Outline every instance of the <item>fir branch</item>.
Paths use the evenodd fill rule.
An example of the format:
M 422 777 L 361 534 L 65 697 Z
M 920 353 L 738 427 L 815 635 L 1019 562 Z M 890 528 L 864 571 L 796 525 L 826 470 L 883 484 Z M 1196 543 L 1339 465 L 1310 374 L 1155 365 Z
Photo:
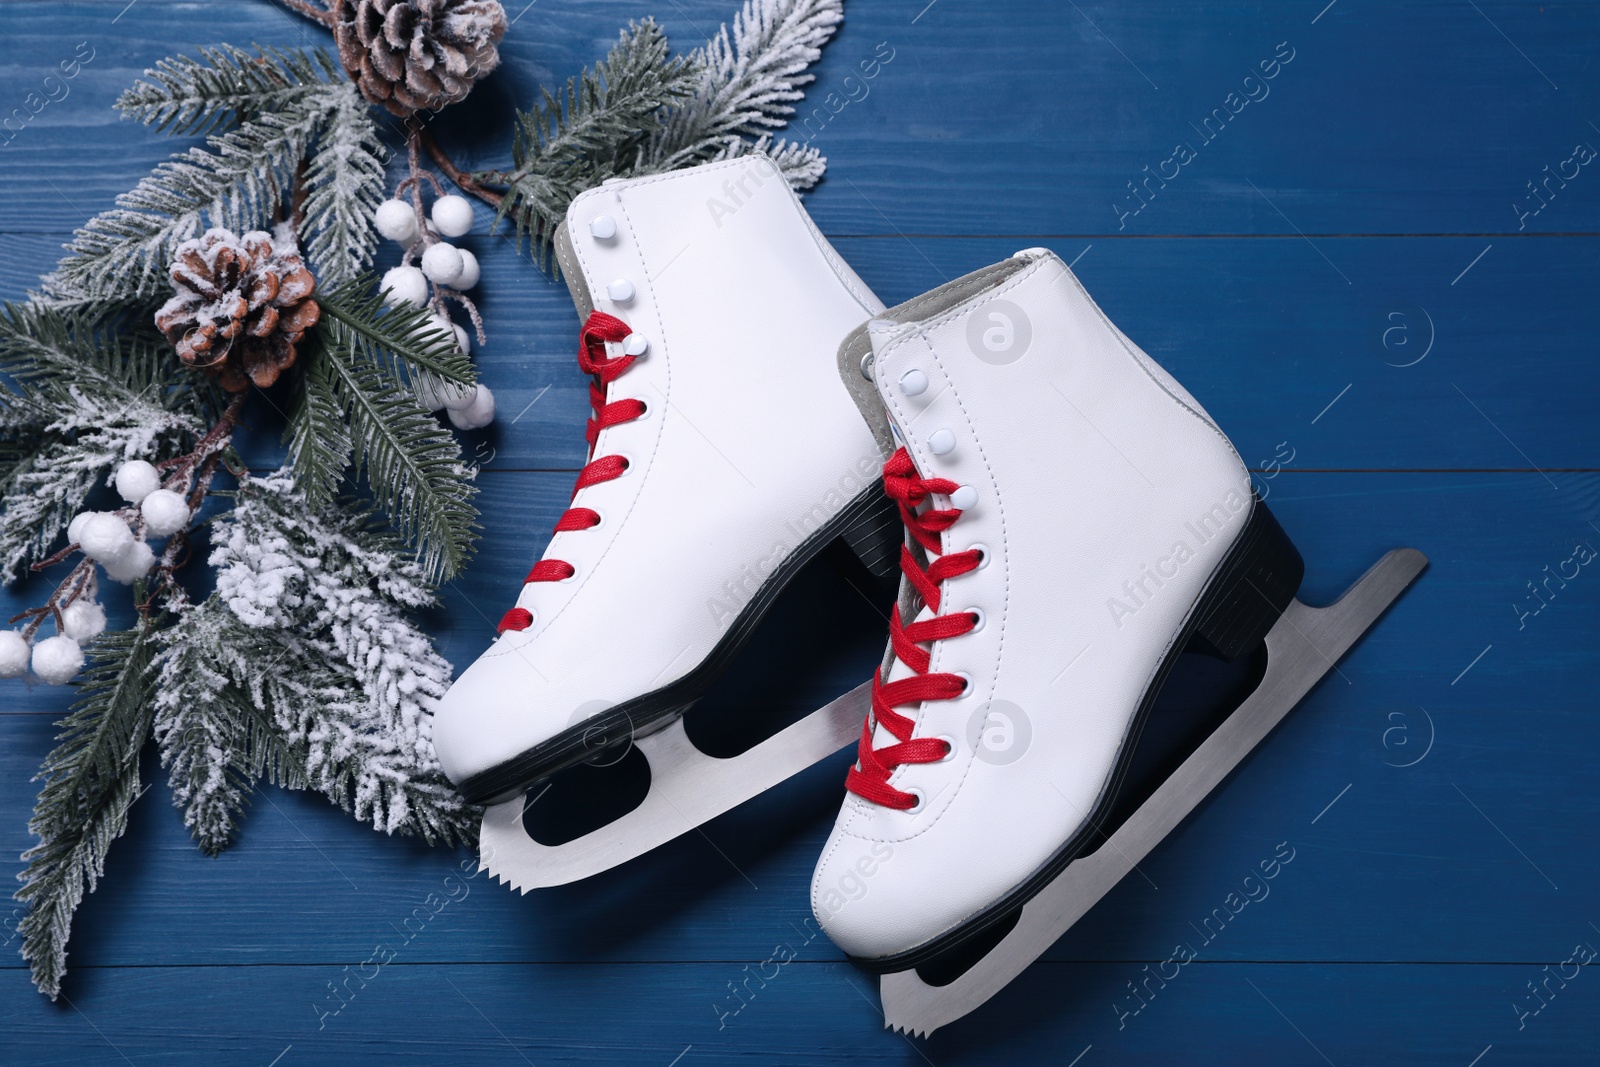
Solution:
M 91 303 L 119 299 L 151 299 L 166 284 L 165 271 L 179 243 L 199 235 L 207 223 L 241 233 L 263 227 L 271 217 L 284 189 L 289 187 L 315 133 L 320 110 L 301 101 L 241 125 L 238 129 L 207 139 L 211 150 L 196 148 L 161 164 L 132 190 L 117 197 L 117 207 L 94 218 L 76 232 L 57 268 L 42 279 L 42 299 L 56 304 Z
M 527 238 L 542 265 L 548 265 L 553 235 L 575 195 L 610 178 L 652 174 L 759 151 L 769 153 L 794 189 L 809 189 L 820 179 L 827 161 L 814 147 L 773 140 L 771 131 L 786 124 L 812 75 L 806 72 L 842 20 L 842 0 L 746 0 L 730 27 L 726 23 L 704 47 L 680 59 L 667 60 L 665 38 L 652 21 L 631 26 L 596 69 L 569 81 L 564 95 L 548 94 L 529 111 L 517 113 L 510 169 L 472 173 L 456 179 L 460 186 L 497 208 L 497 219 L 510 217 L 518 243 Z M 431 141 L 428 150 L 449 171 L 455 168 Z M 504 187 L 503 195 L 484 186 Z
M 428 309 L 407 305 L 386 306 L 372 276 L 366 276 L 317 295 L 323 317 L 318 329 L 325 332 L 331 345 L 352 351 L 364 359 L 387 365 L 393 375 L 415 381 L 418 370 L 426 371 L 455 385 L 468 386 L 475 384 L 475 372 L 470 357 L 458 347 L 454 334 L 440 329 Z
M 794 112 L 793 102 L 804 97 L 801 87 L 815 79 L 807 70 L 819 58 L 822 46 L 832 37 L 843 17 L 842 0 L 746 0 L 730 28 L 725 23 L 714 38 L 694 54 L 702 74 L 694 95 L 673 110 L 649 144 L 640 169 L 645 172 L 667 171 L 717 158 L 732 141 L 784 126 Z
M 256 53 L 226 44 L 213 48 L 199 47 L 203 62 L 180 54 L 162 59 L 113 104 L 125 116 L 176 134 L 211 134 L 231 122 L 282 110 L 320 94 L 328 83 L 343 81 L 343 75 L 323 52 L 282 51 L 259 47 Z
M 518 243 L 527 238 L 543 259 L 548 256 L 549 243 L 571 200 L 579 193 L 632 166 L 661 108 L 690 94 L 700 74 L 693 61 L 669 57 L 665 35 L 654 21 L 647 19 L 622 31 L 617 44 L 593 71 L 584 70 L 555 95 L 543 89 L 543 97 L 527 112 L 518 111 L 512 148 L 513 168 L 471 176 L 476 181 L 507 187 L 496 218 L 511 217 Z
M 775 141 L 770 134 L 762 134 L 752 141 L 736 138 L 729 141 L 714 158 L 718 160 L 733 158 L 757 152 L 766 153 L 791 187 L 802 191 L 814 187 L 824 174 L 827 160 L 816 148 L 781 139 Z
M 402 384 L 356 345 L 340 344 L 337 334 L 319 329 L 309 358 L 324 365 L 303 375 L 308 389 L 323 381 L 332 385 L 331 395 L 318 403 L 334 404 L 343 412 L 349 426 L 354 466 L 365 471 L 373 496 L 399 534 L 415 548 L 424 571 L 434 580 L 456 576 L 472 550 L 477 528 L 470 468 L 462 461 L 459 442 Z
M 30 906 L 19 926 L 22 958 L 30 962 L 35 985 L 54 1001 L 59 994 L 73 916 L 86 890 L 92 891 L 102 874 L 109 845 L 126 830 L 128 810 L 140 794 L 138 756 L 150 725 L 148 702 L 154 634 L 148 626 L 104 635 L 95 643 L 80 699 L 60 724 L 59 745 L 47 756 L 37 780 L 44 780 L 28 829 L 41 840 L 21 855 L 26 864 L 16 898 Z
M 216 595 L 186 611 L 178 623 L 163 633 L 155 692 L 154 732 L 168 776 L 174 803 L 184 814 L 184 822 L 203 852 L 214 857 L 230 844 L 254 781 L 262 777 L 289 789 L 305 788 L 303 761 L 276 725 L 270 712 L 251 701 L 248 678 L 238 679 L 243 655 L 261 655 L 257 671 L 283 670 L 284 652 L 262 647 Z
M 328 359 L 317 358 L 299 372 L 296 402 L 290 413 L 284 435 L 288 448 L 288 465 L 298 486 L 313 507 L 323 506 L 331 501 L 352 458 L 353 448 L 343 409 L 336 392 L 337 383 Z
M 319 83 L 275 110 L 256 115 L 231 131 L 208 138 L 208 149 L 193 148 L 162 164 L 131 191 L 118 196 L 116 208 L 98 215 L 76 231 L 65 256 L 44 279 L 36 300 L 61 305 L 152 299 L 165 285 L 164 273 L 178 244 L 199 234 L 207 224 L 242 233 L 265 226 L 281 204 L 283 190 L 291 189 L 317 138 L 333 132 L 332 157 L 323 166 L 323 181 L 332 183 L 341 172 L 358 187 L 341 190 L 358 199 L 369 195 L 370 165 L 349 155 L 340 163 L 337 153 L 350 147 L 346 134 L 362 145 L 370 140 L 364 133 L 347 129 L 352 106 L 360 106 L 356 88 L 345 80 Z M 340 211 L 344 223 L 356 229 L 341 229 L 333 214 L 324 214 L 322 226 L 335 230 L 328 250 L 361 259 L 366 223 L 357 220 L 359 205 L 338 209 L 325 198 L 341 194 L 327 191 L 320 211 Z M 334 264 L 335 272 L 358 269 L 359 264 Z
M 218 409 L 216 392 L 203 377 L 185 372 L 173 373 L 171 349 L 150 324 L 148 307 L 125 313 L 120 307 L 103 305 L 90 309 L 56 308 L 44 305 L 6 303 L 0 310 L 0 373 L 9 377 L 19 387 L 11 402 L 39 405 L 47 412 L 77 389 L 128 401 L 159 393 L 164 407 L 206 418 Z
M 217 591 L 164 634 L 158 664 L 156 733 L 179 805 L 203 849 L 221 848 L 232 834 L 251 780 L 261 777 L 290 788 L 315 788 L 375 828 L 449 842 L 472 840 L 476 810 L 465 804 L 441 774 L 431 746 L 431 715 L 449 682 L 451 670 L 405 613 L 434 602 L 421 568 L 362 511 L 340 502 L 313 509 L 283 470 L 266 478 L 248 478 L 240 485 L 234 511 L 216 523 L 212 564 L 218 572 Z
M 322 290 L 350 281 L 371 267 L 379 239 L 373 218 L 377 207 L 384 197 L 386 154 L 368 106 L 355 91 L 339 93 L 325 114 L 317 144 L 305 172 L 302 236 Z

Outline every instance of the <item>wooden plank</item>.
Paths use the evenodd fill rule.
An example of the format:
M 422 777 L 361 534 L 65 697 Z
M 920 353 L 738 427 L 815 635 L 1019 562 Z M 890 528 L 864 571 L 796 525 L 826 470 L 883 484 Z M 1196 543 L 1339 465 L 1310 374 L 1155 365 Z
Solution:
M 685 964 L 484 967 L 467 964 L 362 966 L 367 956 L 282 968 L 166 968 L 97 970 L 83 975 L 77 1012 L 38 1004 L 15 1004 L 5 1017 L 11 1055 L 31 1065 L 119 1064 L 149 1059 L 296 1064 L 365 1061 L 430 1064 L 568 1063 L 572 1064 L 935 1063 L 1147 1064 L 1152 1062 L 1305 1064 L 1390 1063 L 1463 1067 L 1492 1047 L 1482 1062 L 1591 1063 L 1597 992 L 1587 966 L 1566 986 L 1520 1029 L 1511 1004 L 1525 982 L 1545 979 L 1542 961 L 1474 967 L 1337 964 L 1189 964 L 1118 1029 L 1118 1008 L 1132 1001 L 1126 984 L 1145 977 L 1141 966 L 1124 963 L 1051 964 L 1038 967 L 999 1001 L 930 1040 L 912 1042 L 883 1028 L 868 978 L 844 964 L 812 962 L 812 949 L 784 926 L 751 962 L 722 961 Z M 1562 942 L 1550 948 L 1549 965 L 1566 961 L 1572 946 Z M 765 962 L 778 951 L 800 953 L 788 963 Z
M 1285 840 L 1297 854 L 1270 891 L 1209 947 L 1208 959 L 1466 961 L 1541 959 L 1586 920 L 1571 896 L 1597 876 L 1595 856 L 1570 846 L 1572 830 L 1600 815 L 1590 756 L 1594 746 L 1591 632 L 1600 591 L 1583 570 L 1519 631 L 1511 604 L 1546 564 L 1557 570 L 1577 539 L 1600 540 L 1568 498 L 1533 475 L 1282 475 L 1269 502 L 1308 560 L 1307 600 L 1333 597 L 1386 548 L 1409 543 L 1431 555 L 1431 570 L 1233 780 L 1142 869 L 1051 952 L 1059 960 L 1160 960 Z M 215 862 L 194 851 L 152 763 L 155 786 L 136 809 L 129 837 L 114 848 L 105 886 L 83 908 L 72 959 L 78 965 L 266 964 L 348 957 L 401 923 L 463 857 L 377 836 L 313 796 L 263 792 L 236 846 Z M 631 865 L 581 884 L 522 897 L 477 880 L 468 901 L 415 945 L 416 959 L 522 962 L 753 959 L 772 929 L 805 912 L 811 870 L 840 798 L 846 754 Z M 714 713 L 740 720 L 806 710 L 865 676 L 882 646 L 882 618 L 823 566 L 707 702 Z M 431 628 L 458 667 L 481 651 L 544 535 L 517 532 L 552 514 L 565 490 L 557 474 L 487 478 L 493 524 L 480 566 L 450 592 Z M 68 693 L 7 683 L 0 733 L 0 850 L 21 851 L 34 771 Z M 1182 715 L 1216 679 L 1198 660 L 1174 687 L 1173 716 Z M 1583 483 L 1592 506 L 1600 475 Z
M 1600 368 L 1589 358 L 1600 323 L 1600 238 L 1321 238 L 1313 245 L 1296 237 L 1255 239 L 1045 240 L 1073 268 L 1114 321 L 1180 379 L 1229 433 L 1248 464 L 1325 469 L 1593 469 L 1600 454 L 1600 422 L 1591 417 L 1600 386 Z M 491 339 L 474 354 L 484 380 L 496 393 L 499 415 L 490 430 L 468 436 L 468 453 L 489 469 L 574 469 L 583 462 L 588 387 L 574 360 L 577 320 L 564 286 L 543 276 L 503 242 L 479 235 L 483 277 L 478 290 Z M 900 302 L 958 275 L 1005 257 L 1037 239 L 888 239 L 838 238 L 837 246 L 885 301 Z M 0 239 L 0 292 L 16 297 L 53 261 L 60 238 L 32 235 Z M 240 444 L 252 465 L 280 462 L 281 419 L 258 403 Z M 758 338 L 740 360 L 760 360 Z
M 1599 1034 L 1589 978 L 1550 976 L 1579 942 L 1600 945 L 1585 894 L 1597 862 L 1578 834 L 1600 814 L 1592 770 L 1595 586 L 1570 564 L 1575 543 L 1600 538 L 1592 350 L 1600 202 L 1571 145 L 1600 143 L 1584 105 L 1600 87 L 1591 55 L 1600 4 L 1229 2 L 1190 9 L 1109 3 L 852 3 L 802 113 L 833 166 L 808 206 L 882 297 L 893 302 L 1027 245 L 1046 244 L 1069 260 L 1112 317 L 1191 388 L 1233 436 L 1308 563 L 1307 598 L 1333 596 L 1387 546 L 1412 543 L 1434 560 L 1419 584 L 1224 789 L 1004 997 L 914 1051 L 881 1028 L 870 981 L 806 928 L 809 872 L 840 796 L 845 754 L 647 857 L 579 886 L 519 898 L 484 880 L 454 881 L 464 856 L 378 836 L 314 796 L 263 790 L 235 849 L 211 862 L 192 849 L 149 751 L 150 789 L 77 923 L 65 1009 L 36 997 L 14 955 L 1 956 L 0 1029 L 8 1063 L 237 1059 L 291 1065 L 364 1056 L 409 1061 L 1022 1063 L 1589 1062 Z M 326 47 L 326 34 L 272 3 L 28 2 L 0 4 L 0 24 L 16 60 L 0 72 L 0 119 L 85 39 L 97 49 L 69 90 L 0 142 L 0 294 L 15 299 L 53 262 L 63 236 L 180 144 L 117 119 L 109 103 L 156 58 L 222 40 Z M 492 340 L 477 359 L 502 408 L 499 424 L 468 444 L 485 464 L 483 552 L 426 623 L 458 666 L 477 653 L 566 500 L 585 416 L 566 296 L 498 239 L 476 236 Z M 805 709 L 863 676 L 881 647 L 883 621 L 836 569 L 818 566 L 703 709 L 726 726 Z M 654 13 L 684 49 L 732 13 L 733 0 L 529 5 L 514 0 L 504 66 L 438 132 L 464 163 L 497 164 L 512 106 L 600 55 L 626 20 Z M 21 851 L 37 766 L 70 691 L 0 684 L 0 848 Z M 1150 740 L 1171 744 L 1233 675 L 1201 662 L 1185 663 Z M 1283 40 L 1295 56 L 1214 140 L 1192 130 Z M 769 968 L 780 943 L 798 952 L 735 1014 L 727 985 Z M 278 426 L 258 418 L 239 441 L 253 466 L 276 462 Z M 1198 147 L 1176 177 L 1128 195 L 1181 137 Z M 1199 957 L 1164 983 L 1150 978 L 1182 943 Z M 1246 881 L 1283 843 L 1294 852 L 1271 881 Z M 11 612 L 43 595 L 37 580 L 0 596 Z M 374 944 L 397 955 L 373 976 Z M 858 65 L 893 52 L 869 80 Z
M 1586 166 L 1573 164 L 1535 201 L 1526 186 L 1561 168 L 1578 142 L 1600 145 L 1583 105 L 1600 87 L 1587 47 L 1600 29 L 1600 7 L 1589 3 L 1538 6 L 1499 0 L 1474 6 L 1436 0 L 1380 5 L 1339 4 L 1313 21 L 1318 4 L 1291 8 L 1246 0 L 1195 7 L 1026 0 L 996 19 L 984 5 L 852 4 L 840 35 L 827 51 L 797 131 L 833 157 L 832 178 L 814 197 L 819 220 L 828 232 L 1007 234 L 1205 233 L 1262 234 L 1593 232 L 1600 228 L 1600 200 Z M 117 119 L 109 104 L 146 66 L 175 51 L 221 42 L 324 47 L 324 32 L 275 4 L 179 4 L 145 0 L 124 15 L 122 0 L 63 5 L 34 1 L 4 5 L 5 32 L 19 60 L 0 73 L 0 103 L 20 108 L 80 40 L 95 48 L 94 59 L 3 147 L 10 165 L 0 169 L 0 232 L 60 231 L 99 210 L 173 148 L 167 139 Z M 510 151 L 501 136 L 514 106 L 597 59 L 628 19 L 654 14 L 685 50 L 733 14 L 732 0 L 689 0 L 665 7 L 633 0 L 526 9 L 505 39 L 503 68 L 440 125 L 468 165 L 502 164 Z M 1193 161 L 1168 163 L 1179 141 L 1190 145 Z M 1276 77 L 1245 84 L 1264 61 Z

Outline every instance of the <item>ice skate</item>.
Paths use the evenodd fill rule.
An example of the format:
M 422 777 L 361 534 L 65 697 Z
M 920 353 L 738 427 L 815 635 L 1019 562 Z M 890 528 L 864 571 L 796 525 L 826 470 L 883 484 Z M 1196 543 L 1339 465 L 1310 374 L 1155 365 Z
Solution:
M 899 523 L 876 483 L 885 452 L 839 378 L 839 340 L 883 307 L 816 229 L 770 159 L 752 156 L 658 176 L 605 183 L 575 199 L 556 241 L 558 258 L 582 319 L 578 363 L 592 378 L 588 461 L 542 558 L 534 564 L 490 648 L 459 677 L 442 702 L 432 735 L 444 770 L 470 800 L 488 803 L 482 834 L 483 860 L 494 873 L 521 889 L 570 882 L 618 864 L 754 796 L 850 742 L 865 711 L 865 688 L 848 694 L 739 757 L 715 760 L 694 748 L 679 718 L 742 647 L 786 583 L 828 543 L 842 538 L 880 575 L 893 571 Z M 631 742 L 650 761 L 651 793 L 641 808 L 591 833 L 555 848 L 536 842 L 523 827 L 524 790 L 561 769 Z
M 1333 606 L 1313 609 L 1294 599 L 1304 571 L 1301 556 L 1250 486 L 1249 474 L 1226 437 L 1185 390 L 1111 324 L 1056 255 L 1031 249 L 889 311 L 850 340 L 899 446 L 884 468 L 885 484 L 907 527 L 902 590 L 841 813 L 816 868 L 811 899 L 819 922 L 852 959 L 880 974 L 886 1025 L 924 1035 L 983 1004 L 1059 938 L 1253 749 L 1418 574 L 1427 561 L 1415 550 L 1393 550 Z M 1265 647 L 1267 671 L 1250 697 L 1119 827 L 1106 825 L 1149 712 L 1179 652 L 1191 646 L 1234 661 Z

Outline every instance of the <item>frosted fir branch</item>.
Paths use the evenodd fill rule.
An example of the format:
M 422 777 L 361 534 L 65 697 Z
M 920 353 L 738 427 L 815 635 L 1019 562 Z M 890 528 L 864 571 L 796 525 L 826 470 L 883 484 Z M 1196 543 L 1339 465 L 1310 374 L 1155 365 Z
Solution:
M 302 165 L 317 172 L 317 184 L 307 192 L 320 194 L 312 221 L 313 244 L 323 239 L 321 268 L 352 276 L 369 263 L 375 242 L 370 210 L 362 210 L 382 180 L 373 174 L 380 147 L 354 85 L 339 79 L 309 85 L 274 110 L 257 114 L 230 131 L 208 137 L 208 148 L 193 148 L 163 163 L 133 189 L 117 198 L 116 207 L 95 217 L 75 232 L 65 257 L 42 280 L 35 301 L 58 306 L 88 305 L 110 301 L 147 301 L 166 289 L 165 271 L 179 244 L 214 226 L 239 233 L 266 228 L 282 202 L 284 191 L 295 188 Z M 330 154 L 325 160 L 313 149 L 319 138 L 327 139 Z
M 802 87 L 815 79 L 807 69 L 820 58 L 821 48 L 831 39 L 843 17 L 843 0 L 746 0 L 730 27 L 726 23 L 693 57 L 703 73 L 693 95 L 672 109 L 648 145 L 640 171 L 672 170 L 721 156 L 731 138 L 752 138 L 787 124 L 795 109 L 793 103 L 804 96 Z
M 369 108 L 355 91 L 340 93 L 324 114 L 317 143 L 305 170 L 301 233 L 321 289 L 325 290 L 354 279 L 371 267 L 378 242 L 373 213 L 384 197 L 386 153 Z
M 365 513 L 337 504 L 313 510 L 285 471 L 242 483 L 233 513 L 216 525 L 211 563 L 217 570 L 217 590 L 166 634 L 158 665 L 156 732 L 177 800 L 202 847 L 221 847 L 231 835 L 250 779 L 260 776 L 292 788 L 315 788 L 376 829 L 450 842 L 472 839 L 475 814 L 441 775 L 431 745 L 431 716 L 450 679 L 450 669 L 407 613 L 434 603 L 425 574 L 396 541 L 372 527 Z
M 96 428 L 71 437 L 50 435 L 25 462 L 19 463 L 0 486 L 0 585 L 10 584 L 30 562 L 44 557 L 73 517 L 82 510 L 91 492 L 108 478 L 115 467 L 132 458 L 158 459 L 177 450 L 182 431 L 190 427 L 154 405 L 109 410 L 88 397 L 79 397 L 84 402 L 68 417 L 73 421 L 93 419 L 97 413 L 102 421 Z
M 785 140 L 774 140 L 770 134 L 762 134 L 753 141 L 736 138 L 730 139 L 713 159 L 720 160 L 738 157 L 758 152 L 768 155 L 791 187 L 798 191 L 805 191 L 813 188 L 822 177 L 826 168 L 826 159 L 816 148 Z
M 343 75 L 323 52 L 260 48 L 255 52 L 225 44 L 214 48 L 198 48 L 203 61 L 180 55 L 162 59 L 113 104 L 125 116 L 176 134 L 209 134 L 232 122 L 283 109 L 320 93 L 327 83 L 342 81 Z
M 669 57 L 666 37 L 654 20 L 647 19 L 624 28 L 612 49 L 594 68 L 569 79 L 564 90 L 552 94 L 547 89 L 528 111 L 518 111 L 511 150 L 513 165 L 509 170 L 476 173 L 467 188 L 486 198 L 482 184 L 505 187 L 496 218 L 511 218 L 518 242 L 528 239 L 542 260 L 547 259 L 552 235 L 574 196 L 613 175 L 633 169 L 663 107 L 690 94 L 699 73 L 691 61 Z M 442 155 L 435 146 L 431 149 L 436 158 Z
M 133 458 L 162 459 L 179 453 L 183 439 L 200 435 L 216 411 L 215 390 L 187 372 L 172 372 L 169 352 L 149 336 L 120 334 L 116 321 L 103 322 L 42 307 L 9 305 L 0 311 L 0 371 L 10 379 L 11 390 L 0 389 L 0 436 L 7 439 L 12 461 L 0 470 L 0 585 L 14 581 L 25 566 L 45 555 L 95 487 L 107 481 L 114 466 Z
M 668 59 L 665 38 L 653 21 L 630 25 L 606 59 L 569 82 L 565 94 L 549 95 L 517 119 L 510 169 L 460 175 L 458 185 L 497 208 L 497 218 L 511 218 L 519 241 L 528 238 L 543 265 L 549 261 L 551 240 L 573 198 L 609 178 L 658 173 L 759 150 L 771 152 L 788 181 L 798 190 L 810 189 L 820 179 L 827 161 L 816 149 L 772 140 L 772 131 L 787 124 L 804 85 L 815 77 L 807 72 L 842 20 L 842 0 L 746 0 L 730 26 L 724 24 L 706 46 L 678 59 Z M 448 173 L 460 173 L 431 140 L 428 150 Z
M 149 300 L 167 288 L 165 273 L 179 243 L 196 237 L 208 227 L 222 227 L 238 233 L 264 228 L 308 149 L 316 130 L 320 109 L 301 102 L 243 124 L 237 129 L 208 139 L 210 150 L 194 148 L 164 163 L 130 191 L 118 196 L 115 208 L 97 216 L 76 231 L 65 256 L 42 281 L 41 299 L 60 306 L 126 299 Z
M 231 843 L 255 780 L 262 778 L 291 789 L 305 788 L 304 764 L 288 744 L 268 709 L 256 705 L 249 696 L 250 659 L 262 655 L 257 668 L 282 669 L 281 651 L 263 647 L 215 595 L 185 611 L 178 623 L 164 634 L 154 698 L 154 730 L 174 800 L 199 848 L 208 855 L 217 855 Z
M 26 866 L 16 898 L 30 907 L 19 925 L 22 958 L 30 963 L 34 985 L 53 1000 L 59 995 L 73 916 L 86 891 L 92 891 L 102 874 L 110 844 L 126 830 L 128 810 L 140 794 L 139 751 L 150 729 L 148 669 L 153 649 L 153 630 L 144 628 L 105 634 L 96 642 L 80 698 L 62 724 L 57 746 L 46 758 L 38 776 L 44 781 L 28 828 L 40 841 L 21 855 Z

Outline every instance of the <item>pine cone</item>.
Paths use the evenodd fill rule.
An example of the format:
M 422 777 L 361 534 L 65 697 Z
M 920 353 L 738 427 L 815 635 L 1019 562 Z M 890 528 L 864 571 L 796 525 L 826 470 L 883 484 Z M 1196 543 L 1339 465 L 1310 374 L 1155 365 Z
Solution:
M 499 61 L 497 45 L 508 28 L 504 10 L 498 0 L 333 0 L 331 6 L 335 39 L 343 65 L 368 100 L 403 118 L 419 110 L 436 110 L 465 98 L 475 81 L 495 69 Z
M 265 389 L 296 360 L 296 345 L 320 317 L 320 306 L 311 298 L 316 284 L 297 251 L 277 253 L 269 234 L 255 230 L 240 237 L 220 227 L 179 245 L 170 273 L 176 294 L 161 307 L 154 320 L 185 364 L 217 377 L 224 390 L 240 393 L 252 383 Z

